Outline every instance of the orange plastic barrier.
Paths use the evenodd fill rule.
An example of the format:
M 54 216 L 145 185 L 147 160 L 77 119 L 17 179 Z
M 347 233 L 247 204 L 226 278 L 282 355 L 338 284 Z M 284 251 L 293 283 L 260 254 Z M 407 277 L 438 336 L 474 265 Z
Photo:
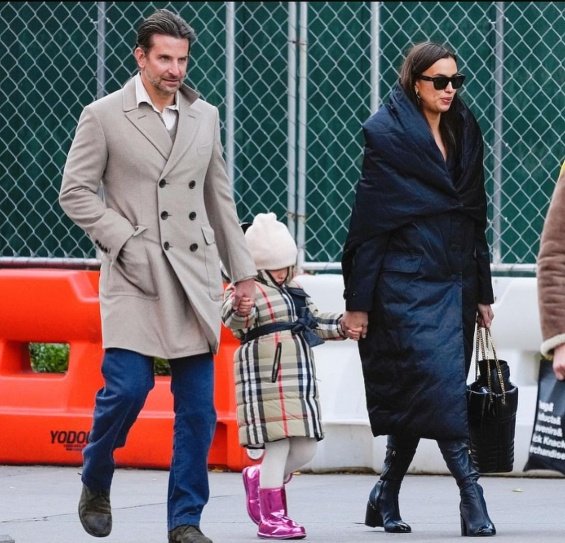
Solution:
M 49 464 L 80 465 L 82 461 L 81 451 L 86 444 L 91 423 L 95 395 L 103 382 L 100 369 L 102 357 L 101 336 L 98 296 L 98 272 L 92 271 L 37 269 L 0 269 L 0 464 Z M 156 382 L 138 419 L 130 432 L 126 446 L 116 451 L 116 462 L 118 466 L 168 468 L 170 464 L 173 428 L 173 402 L 170 390 L 170 377 L 156 376 Z M 209 465 L 238 471 L 252 462 L 238 442 L 233 377 L 233 354 L 238 344 L 229 330 L 222 329 L 222 348 L 215 359 L 215 399 L 218 416 L 217 427 L 209 458 Z M 48 343 L 68 343 L 70 348 L 68 370 L 65 374 L 46 374 L 32 372 L 28 347 L 31 342 Z

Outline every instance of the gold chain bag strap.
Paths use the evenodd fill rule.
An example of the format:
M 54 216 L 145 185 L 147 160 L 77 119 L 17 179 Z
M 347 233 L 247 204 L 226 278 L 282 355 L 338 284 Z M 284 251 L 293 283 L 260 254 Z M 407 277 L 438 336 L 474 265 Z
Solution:
M 518 395 L 518 388 L 510 382 L 510 370 L 507 362 L 498 358 L 490 330 L 481 326 L 476 331 L 475 348 L 475 381 L 467 386 L 467 399 L 471 456 L 479 473 L 512 472 L 514 456 L 514 441 Z
M 485 327 L 478 327 L 476 332 L 475 351 L 475 378 L 477 382 L 480 378 L 479 365 L 479 346 L 481 351 L 483 361 L 486 361 L 487 375 L 487 385 L 489 393 L 489 398 L 492 403 L 494 398 L 493 393 L 492 371 L 491 363 L 494 362 L 501 394 L 501 401 L 502 405 L 506 405 L 506 393 L 503 375 L 500 363 L 497 356 L 490 329 Z M 492 353 L 492 359 L 488 356 Z

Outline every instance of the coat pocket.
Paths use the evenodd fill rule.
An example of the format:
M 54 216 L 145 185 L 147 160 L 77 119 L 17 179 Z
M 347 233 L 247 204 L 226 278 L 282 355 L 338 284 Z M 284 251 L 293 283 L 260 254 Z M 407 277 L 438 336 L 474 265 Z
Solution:
M 210 142 L 210 143 L 203 145 L 197 147 L 197 153 L 198 155 L 203 156 L 210 155 L 212 150 L 213 142 Z
M 279 341 L 276 346 L 274 355 L 273 360 L 273 364 L 271 374 L 271 382 L 273 383 L 277 382 L 280 370 L 282 350 L 282 345 Z
M 221 267 L 213 229 L 207 226 L 202 226 L 202 232 L 205 244 L 205 262 L 208 281 L 209 294 L 212 300 L 216 301 L 223 299 L 223 287 L 221 275 Z
M 143 229 L 138 229 L 135 234 L 126 241 L 116 258 L 108 264 L 101 279 L 101 291 L 107 295 L 120 295 L 133 296 L 150 299 L 158 299 L 157 291 L 150 261 L 145 243 L 143 239 Z

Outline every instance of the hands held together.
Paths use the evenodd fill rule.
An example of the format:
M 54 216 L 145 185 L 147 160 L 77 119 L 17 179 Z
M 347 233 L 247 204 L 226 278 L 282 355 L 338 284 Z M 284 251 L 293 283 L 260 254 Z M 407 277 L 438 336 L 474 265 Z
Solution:
M 234 291 L 232 295 L 232 301 L 233 309 L 241 316 L 247 316 L 250 314 L 255 303 L 255 283 L 253 278 L 234 283 Z
M 246 317 L 250 315 L 252 311 L 255 304 L 254 300 L 248 297 L 242 297 L 236 310 L 236 312 L 239 316 Z
M 368 326 L 368 313 L 363 311 L 345 311 L 340 321 L 342 329 L 347 337 L 355 341 L 366 338 Z

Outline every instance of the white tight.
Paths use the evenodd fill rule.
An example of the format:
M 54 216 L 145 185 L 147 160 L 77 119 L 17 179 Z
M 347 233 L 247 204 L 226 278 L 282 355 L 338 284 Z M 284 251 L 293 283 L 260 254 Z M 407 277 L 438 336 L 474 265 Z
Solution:
M 316 439 L 304 437 L 290 437 L 274 442 L 266 443 L 260 470 L 260 488 L 281 488 L 288 476 L 311 460 L 316 452 L 317 443 Z

